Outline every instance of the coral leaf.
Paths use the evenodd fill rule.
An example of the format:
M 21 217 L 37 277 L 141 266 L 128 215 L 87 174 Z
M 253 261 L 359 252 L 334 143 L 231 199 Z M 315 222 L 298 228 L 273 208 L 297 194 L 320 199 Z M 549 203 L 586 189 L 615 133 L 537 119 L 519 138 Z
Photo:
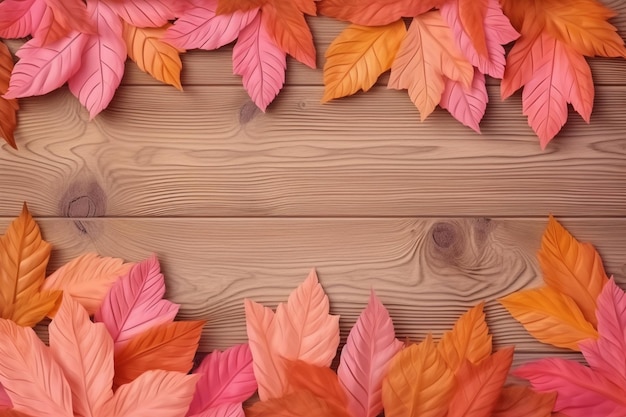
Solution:
M 49 327 L 50 339 L 50 350 L 55 361 L 61 366 L 69 384 L 72 394 L 72 402 L 74 411 L 77 416 L 88 417 L 99 417 L 105 407 L 112 397 L 112 381 L 114 373 L 113 364 L 113 342 L 105 327 L 102 323 L 94 323 L 90 320 L 86 310 L 69 296 L 65 294 L 59 310 Z
M 433 8 L 438 7 L 445 3 L 445 0 L 323 0 L 319 2 L 318 9 L 321 14 L 327 16 L 365 26 L 380 26 L 387 25 L 402 19 L 402 17 L 412 17 L 417 16 L 426 12 Z
M 541 249 L 538 255 L 545 281 L 549 286 L 573 299 L 582 312 L 586 320 L 595 325 L 597 321 L 596 314 L 596 301 L 608 279 L 599 254 L 590 243 L 582 243 L 575 239 L 560 223 L 550 216 L 548 224 L 542 238 Z
M 245 417 L 245 413 L 243 407 L 241 403 L 227 403 L 210 408 L 205 411 L 201 413 L 195 414 L 186 414 L 190 417 Z
M 353 94 L 360 90 L 367 91 L 375 84 L 380 74 L 390 69 L 397 52 L 406 33 L 406 27 L 402 19 L 384 26 L 371 26 L 350 25 L 332 42 L 326 52 L 326 61 L 324 67 L 324 78 L 325 90 L 323 98 L 323 102 Z
M 218 15 L 222 15 L 233 14 L 239 12 L 247 12 L 258 8 L 262 6 L 268 2 L 268 0 L 218 0 L 218 3 L 216 11 Z
M 84 1 L 80 0 L 45 0 L 48 6 L 53 12 L 54 20 L 58 22 L 60 26 L 68 31 L 75 31 L 85 33 L 93 33 L 94 29 L 91 21 Z
M 2 359 L 0 363 L 0 381 L 11 399 L 15 411 L 39 417 L 73 417 L 72 404 L 72 394 L 68 383 L 64 376 L 61 367 L 54 361 L 50 351 L 31 328 L 21 327 L 9 320 L 0 319 L 0 355 Z
M 195 394 L 190 406 L 188 415 L 197 414 L 209 409 L 225 405 L 240 404 L 254 394 L 257 388 L 257 384 L 254 374 L 252 363 L 252 354 L 248 344 L 242 344 L 231 347 L 223 352 L 215 351 L 205 357 L 201 364 L 194 372 L 200 375 L 196 388 Z
M 422 122 L 428 117 L 439 103 L 445 87 L 444 77 L 461 83 L 464 88 L 470 88 L 474 75 L 474 69 L 458 49 L 454 43 L 451 30 L 444 21 L 439 11 L 432 11 L 414 18 L 392 65 L 390 78 L 388 86 L 395 89 L 408 89 L 409 96 L 419 110 Z
M 144 373 L 131 383 L 121 386 L 115 393 L 113 400 L 113 409 L 110 414 L 102 414 L 118 417 L 138 417 L 142 416 L 159 417 L 181 417 L 185 415 L 193 395 L 198 375 L 187 375 L 177 372 L 170 372 L 162 370 L 155 370 Z
M 518 385 L 512 385 L 502 389 L 500 396 L 491 416 L 494 417 L 551 417 L 553 408 L 556 400 L 556 393 L 539 393 L 526 386 Z
M 25 37 L 33 33 L 40 24 L 44 11 L 47 7 L 44 0 L 5 0 L 0 3 L 0 37 L 9 39 Z
M 265 401 L 257 402 L 247 409 L 245 413 L 246 417 L 343 417 L 334 412 L 325 400 L 305 390 L 300 390 L 279 398 L 270 399 Z
M 193 359 L 198 347 L 204 321 L 182 321 L 180 322 L 166 323 L 155 326 L 136 336 L 122 349 L 115 354 L 115 375 L 114 384 L 118 386 L 132 381 L 145 372 L 151 370 L 162 370 L 186 373 L 190 371 L 193 365 Z
M 216 14 L 218 0 L 189 0 L 193 7 L 189 7 L 179 19 L 165 33 L 163 40 L 180 49 L 196 49 L 213 50 L 232 42 L 238 37 L 241 31 L 251 23 L 258 13 L 257 8 L 245 12 L 237 11 L 231 14 Z
M 471 40 L 472 44 L 479 55 L 483 57 L 488 57 L 488 49 L 484 24 L 486 19 L 488 8 L 488 0 L 457 0 L 460 20 L 465 31 Z
M 302 361 L 288 361 L 287 368 L 288 382 L 295 391 L 302 390 L 309 391 L 314 395 L 325 400 L 330 407 L 335 410 L 335 414 L 344 415 L 344 417 L 353 417 L 347 410 L 347 399 L 346 394 L 340 384 L 336 373 L 328 367 L 311 365 Z
M 597 301 L 598 332 L 600 337 L 596 340 L 591 339 L 581 342 L 580 348 L 587 361 L 594 371 L 602 373 L 605 377 L 621 387 L 626 386 L 626 339 L 626 293 L 611 279 L 605 286 Z
M 17 147 L 15 142 L 14 133 L 17 123 L 17 111 L 19 107 L 16 99 L 5 99 L 0 97 L 0 138 L 4 139 L 13 148 Z M 6 93 L 8 89 L 11 73 L 14 67 L 13 58 L 8 48 L 4 43 L 0 42 L 0 96 Z
M 238 39 L 233 49 L 233 72 L 243 77 L 243 84 L 249 95 L 256 105 L 264 111 L 277 95 L 285 83 L 286 55 L 275 42 L 262 23 L 261 17 L 258 13 L 250 24 L 241 31 Z
M 178 311 L 178 305 L 162 299 L 165 294 L 165 283 L 157 258 L 154 256 L 133 266 L 128 274 L 118 280 L 112 287 L 95 316 L 96 321 L 104 323 L 114 340 L 116 352 L 120 349 L 132 338 L 157 325 L 173 321 Z
M 455 324 L 453 330 L 445 333 L 437 346 L 442 358 L 445 360 L 451 370 L 456 373 L 466 359 L 472 364 L 477 364 L 490 356 L 492 351 L 492 337 L 489 332 L 485 319 L 484 306 L 484 302 L 481 302 L 461 316 Z
M 60 268 L 46 279 L 42 286 L 42 290 L 61 290 L 65 293 L 71 295 L 74 300 L 79 302 L 91 316 L 99 309 L 105 296 L 118 278 L 128 273 L 132 265 L 118 258 L 102 257 L 94 253 L 87 253 L 76 258 Z
M 478 364 L 472 364 L 469 360 L 465 360 L 456 374 L 457 386 L 455 394 L 449 405 L 447 417 L 490 417 L 492 412 L 495 407 L 508 374 L 512 363 L 514 348 L 511 347 L 498 351 Z
M 422 343 L 408 347 L 396 355 L 392 360 L 388 373 L 383 382 L 382 399 L 386 417 L 445 417 L 454 389 L 454 376 L 439 352 L 430 335 Z
M 176 0 L 99 0 L 105 1 L 112 10 L 125 21 L 130 24 L 137 27 L 161 27 L 182 14 L 185 9 L 189 7 L 186 1 Z
M 480 134 L 480 129 L 479 124 L 485 113 L 488 101 L 488 94 L 485 82 L 485 76 L 475 68 L 472 84 L 469 90 L 465 89 L 461 83 L 449 79 L 445 79 L 445 87 L 439 104 L 443 109 L 447 109 L 453 117 L 459 121 L 464 125 L 469 127 Z
M 626 415 L 626 402 L 622 389 L 591 369 L 573 361 L 569 361 L 557 358 L 548 358 L 524 365 L 513 372 L 515 376 L 529 380 L 535 390 L 542 392 L 556 392 L 557 396 L 554 410 L 561 412 L 570 417 L 587 417 L 591 416 L 618 417 Z
M 393 324 L 389 313 L 372 291 L 368 304 L 351 330 L 346 343 L 342 350 L 340 363 L 337 372 L 340 383 L 347 395 L 348 409 L 353 417 L 375 417 L 382 412 L 382 385 L 383 379 L 386 374 L 391 360 L 403 347 L 403 343 L 396 339 Z
M 312 68 L 316 68 L 316 53 L 311 31 L 301 11 L 295 2 L 291 1 L 272 1 L 264 5 L 260 12 L 262 23 L 273 38 L 278 46 L 285 52 L 293 57 L 298 61 Z
M 513 293 L 502 299 L 500 301 L 513 317 L 521 323 L 532 336 L 544 343 L 574 350 L 579 350 L 578 344 L 585 339 L 598 337 L 597 333 L 592 324 L 587 321 L 574 301 L 569 297 L 549 287 L 530 290 Z
M 180 90 L 182 90 L 180 75 L 182 68 L 179 49 L 163 41 L 163 37 L 168 27 L 158 28 L 139 28 L 123 22 L 123 36 L 129 58 L 134 61 L 141 70 L 149 74 L 157 80 L 175 87 Z

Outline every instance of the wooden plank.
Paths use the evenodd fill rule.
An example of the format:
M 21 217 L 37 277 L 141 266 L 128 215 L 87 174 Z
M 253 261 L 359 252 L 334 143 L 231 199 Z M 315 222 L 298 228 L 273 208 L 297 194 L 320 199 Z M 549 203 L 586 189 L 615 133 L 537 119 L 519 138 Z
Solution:
M 522 327 L 497 303 L 497 299 L 517 290 L 540 285 L 536 254 L 547 219 L 498 219 L 492 220 L 468 218 L 442 219 L 163 219 L 102 219 L 40 219 L 44 236 L 54 247 L 51 270 L 88 250 L 137 262 L 155 252 L 161 260 L 168 287 L 168 299 L 181 304 L 181 318 L 209 320 L 202 337 L 202 351 L 225 347 L 245 340 L 243 298 L 249 298 L 269 306 L 285 300 L 290 291 L 302 282 L 312 267 L 316 267 L 322 284 L 330 297 L 332 313 L 341 315 L 342 334 L 344 338 L 367 301 L 370 290 L 374 289 L 391 313 L 400 338 L 422 339 L 428 331 L 441 336 L 467 308 L 486 299 L 486 312 L 496 346 L 515 345 L 520 352 L 556 351 L 531 339 Z M 626 219 L 564 219 L 563 223 L 581 240 L 594 242 L 601 254 L 607 270 L 622 284 L 626 283 L 626 267 L 623 256 L 626 250 Z M 9 219 L 2 218 L 0 228 L 4 231 Z
M 232 46 L 227 46 L 218 50 L 212 51 L 191 51 L 183 55 L 183 65 L 182 82 L 184 86 L 199 85 L 234 85 L 241 86 L 241 78 L 232 73 Z M 330 44 L 336 37 L 348 24 L 344 22 L 321 16 L 307 18 L 313 34 L 316 45 L 318 70 L 313 70 L 289 58 L 286 85 L 323 85 L 323 77 L 324 55 Z M 626 84 L 626 60 L 620 59 L 605 59 L 595 58 L 589 60 L 596 85 L 605 85 Z M 160 85 L 160 83 L 148 75 L 140 71 L 133 62 L 128 61 L 124 78 L 122 83 L 128 85 Z M 624 38 L 626 34 L 626 2 L 619 0 L 606 1 L 604 3 L 615 10 L 619 15 L 610 21 L 618 28 Z M 14 52 L 24 41 L 7 41 Z M 379 82 L 386 85 L 387 76 L 383 76 Z M 499 84 L 497 80 L 488 79 L 489 83 L 493 85 Z
M 17 139 L 19 152 L 4 145 L 0 154 L 0 215 L 11 216 L 23 201 L 29 201 L 41 216 L 453 216 L 545 216 L 550 212 L 562 216 L 626 216 L 626 164 L 625 137 L 626 87 L 599 87 L 590 126 L 574 113 L 558 138 L 543 152 L 522 114 L 519 96 L 502 103 L 493 87 L 490 91 L 492 101 L 482 126 L 482 136 L 459 124 L 446 112 L 438 109 L 424 124 L 405 93 L 376 87 L 366 95 L 320 106 L 321 87 L 291 87 L 278 98 L 271 113 L 260 113 L 243 92 L 233 87 L 190 87 L 185 95 L 159 87 L 130 87 L 121 89 L 108 110 L 91 122 L 82 106 L 65 90 L 41 97 L 23 100 Z

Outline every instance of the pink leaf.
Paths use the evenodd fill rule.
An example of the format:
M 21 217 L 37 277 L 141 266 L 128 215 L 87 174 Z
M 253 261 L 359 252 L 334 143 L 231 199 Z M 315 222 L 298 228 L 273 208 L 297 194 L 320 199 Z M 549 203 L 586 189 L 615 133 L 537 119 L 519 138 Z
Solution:
M 83 61 L 81 67 L 68 81 L 70 90 L 88 110 L 92 118 L 106 108 L 112 99 L 124 73 L 126 54 L 126 46 L 122 38 L 122 25 L 120 20 L 108 6 L 101 1 L 89 1 L 88 6 L 88 12 L 96 31 L 96 35 L 87 35 L 88 39 L 83 52 Z
M 587 417 L 592 416 L 615 417 L 622 417 L 626 415 L 626 399 L 622 393 L 622 390 L 600 374 L 576 362 L 555 358 L 548 358 L 524 365 L 513 372 L 515 376 L 528 379 L 537 392 L 557 392 L 555 411 L 560 411 L 570 417 Z
M 586 121 L 589 121 L 593 104 L 594 88 L 590 69 L 583 56 L 574 51 L 571 47 L 545 34 L 541 34 L 536 41 L 541 43 L 545 58 L 523 90 L 523 113 L 528 116 L 529 124 L 540 138 L 541 147 L 545 148 L 550 141 L 560 130 L 566 121 L 568 116 L 567 103 L 570 102 Z
M 173 20 L 177 17 L 181 15 L 185 7 L 188 7 L 185 1 L 181 0 L 100 0 L 105 2 L 112 10 L 124 20 L 130 24 L 137 27 L 160 27 L 168 23 L 169 20 Z
M 256 8 L 247 12 L 236 12 L 232 14 L 216 15 L 216 11 L 218 0 L 189 0 L 194 6 L 187 9 L 184 13 L 165 33 L 163 40 L 180 49 L 198 49 L 211 50 L 216 49 L 233 41 L 238 37 L 241 30 L 250 24 L 258 13 Z
M 197 414 L 219 405 L 241 403 L 250 397 L 258 389 L 252 365 L 252 355 L 248 344 L 242 344 L 230 348 L 223 352 L 214 351 L 205 358 L 195 372 L 200 375 L 194 396 L 187 415 Z
M 8 394 L 2 385 L 0 385 L 0 410 L 1 410 L 14 407 L 13 406 L 13 405 L 10 398 Z
M 126 276 L 119 279 L 113 286 L 102 304 L 101 308 L 95 315 L 95 320 L 105 324 L 115 343 L 116 352 L 120 350 L 130 339 L 157 325 L 173 321 L 178 311 L 178 305 L 162 299 L 165 294 L 165 283 L 157 258 L 155 256 L 135 265 Z
M 286 60 L 286 53 L 279 48 L 261 21 L 260 12 L 251 23 L 240 32 L 238 40 L 233 49 L 233 67 L 234 73 L 243 77 L 243 84 L 251 98 L 263 112 L 276 96 L 283 86 L 285 80 Z
M 14 38 L 22 38 L 34 33 L 41 20 L 46 7 L 44 0 L 4 0 L 0 5 L 0 37 L 9 39 Z
M 452 0 L 442 4 L 440 8 L 441 13 L 444 19 L 452 29 L 454 34 L 454 40 L 470 63 L 479 69 L 483 74 L 487 74 L 495 78 L 503 78 L 505 67 L 505 51 L 502 45 L 509 43 L 521 36 L 515 30 L 508 19 L 504 14 L 498 0 L 488 0 L 488 7 L 484 23 L 485 35 L 488 52 L 488 57 L 485 57 L 478 53 L 469 36 L 464 30 L 459 13 L 459 0 Z
M 596 340 L 591 339 L 583 341 L 579 345 L 585 358 L 593 370 L 600 373 L 617 385 L 622 387 L 626 387 L 626 293 L 618 287 L 612 278 L 604 287 L 597 301 L 598 333 L 600 337 Z
M 484 75 L 475 68 L 471 89 L 466 92 L 461 83 L 446 78 L 445 88 L 439 105 L 443 108 L 448 110 L 452 116 L 464 125 L 469 127 L 480 134 L 480 129 L 479 124 L 483 117 L 487 106 L 488 98 Z
M 246 417 L 241 403 L 235 403 L 233 404 L 223 404 L 209 409 L 201 413 L 193 415 L 189 417 Z
M 341 352 L 341 360 L 337 372 L 340 383 L 348 397 L 348 410 L 352 417 L 375 417 L 382 412 L 382 382 L 391 360 L 395 354 L 401 350 L 403 343 L 396 339 L 392 321 L 387 310 L 372 291 L 368 304 L 351 330 L 346 343 Z
M 69 35 L 51 44 L 43 46 L 37 46 L 37 38 L 30 40 L 17 51 L 17 55 L 20 59 L 15 65 L 11 77 L 9 89 L 3 98 L 14 98 L 34 96 L 46 94 L 62 86 L 80 68 L 82 51 L 89 36 L 74 32 Z

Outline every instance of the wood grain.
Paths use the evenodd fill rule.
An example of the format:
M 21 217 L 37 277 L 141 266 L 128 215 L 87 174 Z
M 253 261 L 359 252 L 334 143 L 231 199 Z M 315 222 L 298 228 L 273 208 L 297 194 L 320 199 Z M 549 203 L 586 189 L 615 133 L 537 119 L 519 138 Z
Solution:
M 155 252 L 159 255 L 167 281 L 169 300 L 182 304 L 181 317 L 209 320 L 202 337 L 202 351 L 228 346 L 246 339 L 242 301 L 247 297 L 271 307 L 285 300 L 290 291 L 302 282 L 311 268 L 316 266 L 321 281 L 330 298 L 332 312 L 340 315 L 343 338 L 367 301 L 370 289 L 374 289 L 390 311 L 400 338 L 422 339 L 428 331 L 441 335 L 467 308 L 485 299 L 488 319 L 497 346 L 515 344 L 520 352 L 552 351 L 545 346 L 529 338 L 524 329 L 497 303 L 496 299 L 519 289 L 540 285 L 541 281 L 535 256 L 547 219 L 411 219 L 109 219 L 77 218 L 73 219 L 40 219 L 44 236 L 54 247 L 51 270 L 88 250 L 137 262 Z M 626 283 L 626 265 L 622 254 L 626 251 L 626 219 L 564 219 L 563 223 L 580 239 L 596 244 L 603 258 L 607 271 L 621 283 Z M 2 219 L 0 227 L 5 228 L 10 219 Z
M 420 123 L 417 111 L 404 92 L 375 88 L 368 94 L 323 106 L 318 102 L 322 87 L 294 87 L 280 95 L 269 114 L 259 113 L 244 93 L 233 87 L 190 87 L 184 95 L 162 87 L 128 87 L 121 89 L 109 109 L 90 123 L 85 109 L 65 90 L 23 101 L 17 137 L 19 152 L 4 145 L 0 153 L 0 215 L 12 216 L 23 201 L 28 201 L 40 216 L 67 216 L 70 203 L 77 199 L 91 200 L 93 213 L 85 212 L 83 216 L 503 216 L 546 216 L 549 212 L 562 216 L 626 216 L 626 120 L 622 114 L 626 104 L 626 87 L 599 87 L 591 125 L 587 125 L 574 113 L 560 135 L 542 152 L 522 113 L 519 96 L 501 103 L 494 88 L 480 136 L 455 121 L 445 111 L 437 110 L 426 122 Z

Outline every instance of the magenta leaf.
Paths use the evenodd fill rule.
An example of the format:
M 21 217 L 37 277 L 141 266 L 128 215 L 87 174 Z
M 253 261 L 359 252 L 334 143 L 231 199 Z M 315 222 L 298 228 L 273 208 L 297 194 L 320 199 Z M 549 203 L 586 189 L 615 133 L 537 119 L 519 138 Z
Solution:
M 448 110 L 452 116 L 464 125 L 469 127 L 480 134 L 480 129 L 479 124 L 485 113 L 488 100 L 488 94 L 485 83 L 485 78 L 483 74 L 475 68 L 473 81 L 470 90 L 466 91 L 461 83 L 446 78 L 445 88 L 439 105 L 444 109 Z
M 368 304 L 351 330 L 346 343 L 342 350 L 340 363 L 337 371 L 340 383 L 348 397 L 348 409 L 352 417 L 375 417 L 382 412 L 382 383 L 390 362 L 394 355 L 402 349 L 403 343 L 395 339 L 395 333 L 392 321 L 387 310 L 372 291 Z
M 201 375 L 197 383 L 194 397 L 190 405 L 188 416 L 201 413 L 215 407 L 225 405 L 240 404 L 251 396 L 257 390 L 257 385 L 253 370 L 252 354 L 247 343 L 229 348 L 225 352 L 215 351 L 208 355 L 194 373 Z
M 216 15 L 217 0 L 189 0 L 193 7 L 188 8 L 178 20 L 165 33 L 163 40 L 180 49 L 198 49 L 211 50 L 216 49 L 233 41 L 238 37 L 241 30 L 250 24 L 258 13 L 258 8 L 247 12 L 236 12 L 232 14 Z
M 104 300 L 100 309 L 95 315 L 95 320 L 105 324 L 115 343 L 115 350 L 119 351 L 130 339 L 154 326 L 173 321 L 178 311 L 178 305 L 163 299 L 165 292 L 165 283 L 157 258 L 154 256 L 135 265 L 128 274 L 120 278 L 113 286 Z
M 267 107 L 273 100 L 281 89 L 285 81 L 286 59 L 286 53 L 279 48 L 261 21 L 261 13 L 258 13 L 251 23 L 240 32 L 238 40 L 233 49 L 233 67 L 234 73 L 243 77 L 243 84 L 249 95 L 254 102 L 261 110 L 265 111 Z

